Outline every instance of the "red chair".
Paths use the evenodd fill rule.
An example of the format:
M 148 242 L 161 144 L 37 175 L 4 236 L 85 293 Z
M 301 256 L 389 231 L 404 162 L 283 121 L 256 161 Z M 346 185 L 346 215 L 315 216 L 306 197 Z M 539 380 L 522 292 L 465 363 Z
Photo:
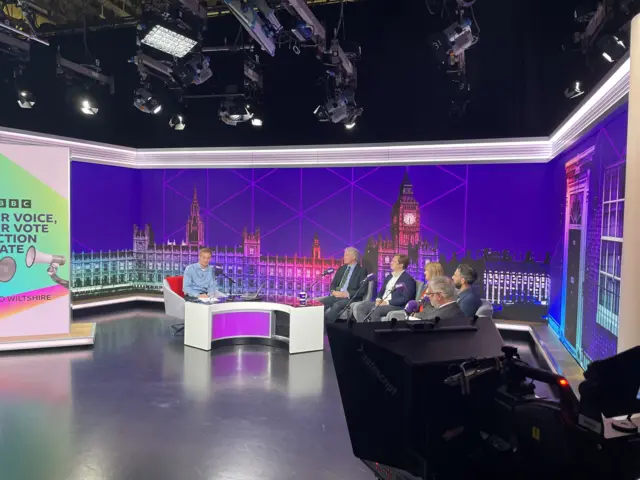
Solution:
M 172 277 L 166 277 L 163 283 L 163 292 L 165 309 L 165 313 L 169 316 L 177 318 L 183 321 L 183 323 L 172 325 L 175 331 L 174 335 L 181 333 L 184 329 L 185 305 L 183 286 L 184 276 L 174 276 Z

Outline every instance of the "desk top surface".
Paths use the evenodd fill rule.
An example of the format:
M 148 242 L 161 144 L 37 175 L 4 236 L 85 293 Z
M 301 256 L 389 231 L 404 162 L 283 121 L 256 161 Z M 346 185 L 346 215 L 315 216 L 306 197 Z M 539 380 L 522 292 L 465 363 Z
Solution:
M 228 297 L 219 299 L 219 302 L 204 304 L 209 306 L 226 304 L 249 303 L 255 304 L 266 303 L 280 304 L 295 308 L 317 307 L 323 305 L 319 301 L 312 299 L 307 299 L 303 305 L 298 297 L 274 294 L 269 295 L 259 296 L 259 299 L 250 299 L 239 296 Z

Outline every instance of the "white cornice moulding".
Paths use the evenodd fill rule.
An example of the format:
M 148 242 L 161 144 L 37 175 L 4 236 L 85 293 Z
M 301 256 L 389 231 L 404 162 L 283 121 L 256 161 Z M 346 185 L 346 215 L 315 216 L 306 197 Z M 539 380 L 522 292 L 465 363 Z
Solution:
M 617 106 L 628 98 L 630 77 L 630 59 L 628 54 L 619 61 L 600 82 L 597 86 L 577 107 L 568 117 L 549 137 L 552 147 L 552 159 L 568 148 L 600 120 L 608 114 Z
M 0 128 L 0 143 L 39 146 L 60 146 L 69 148 L 72 159 L 86 162 L 125 167 L 136 168 L 136 162 L 137 150 L 133 148 L 122 147 L 114 145 L 104 144 L 62 137 L 53 136 L 5 128 Z
M 513 139 L 440 142 L 404 144 L 389 144 L 260 148 L 199 148 L 177 149 L 136 149 L 34 133 L 4 128 L 0 128 L 0 143 L 46 146 L 64 146 L 69 148 L 72 160 L 113 166 L 143 169 L 164 168 L 168 169 L 209 168 L 338 167 L 390 165 L 513 163 L 546 163 L 569 147 L 594 125 L 627 97 L 629 90 L 630 61 L 628 56 L 619 62 L 599 84 L 549 137 Z
M 259 167 L 303 167 L 397 165 L 416 165 L 430 163 L 448 164 L 455 163 L 545 162 L 549 159 L 551 148 L 547 139 L 514 139 L 512 140 L 406 144 L 306 147 L 246 149 L 190 149 L 168 150 L 138 150 L 137 168 L 165 168 L 169 164 L 174 168 L 194 168 L 213 167 L 218 168 Z

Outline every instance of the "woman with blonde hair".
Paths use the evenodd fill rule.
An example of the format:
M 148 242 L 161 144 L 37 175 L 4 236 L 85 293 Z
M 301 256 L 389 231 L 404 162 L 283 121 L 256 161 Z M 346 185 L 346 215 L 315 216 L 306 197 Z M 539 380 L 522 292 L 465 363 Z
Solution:
M 437 262 L 426 262 L 424 271 L 425 279 L 425 283 L 427 283 L 433 278 L 440 276 L 445 276 L 444 270 L 441 264 Z
M 443 267 L 440 263 L 436 262 L 426 262 L 424 271 L 425 281 L 424 289 L 422 293 L 419 312 L 423 312 L 425 310 L 425 306 L 428 310 L 433 308 L 427 300 L 426 296 L 427 290 L 427 286 L 430 280 L 434 278 L 439 277 L 445 276 Z

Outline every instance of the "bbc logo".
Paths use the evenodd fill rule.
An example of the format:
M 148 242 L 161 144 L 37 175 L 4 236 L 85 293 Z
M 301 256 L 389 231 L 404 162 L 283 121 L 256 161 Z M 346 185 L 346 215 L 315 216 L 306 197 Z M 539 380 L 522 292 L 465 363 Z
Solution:
M 31 200 L 11 199 L 0 199 L 0 208 L 16 208 L 28 209 L 32 208 Z

